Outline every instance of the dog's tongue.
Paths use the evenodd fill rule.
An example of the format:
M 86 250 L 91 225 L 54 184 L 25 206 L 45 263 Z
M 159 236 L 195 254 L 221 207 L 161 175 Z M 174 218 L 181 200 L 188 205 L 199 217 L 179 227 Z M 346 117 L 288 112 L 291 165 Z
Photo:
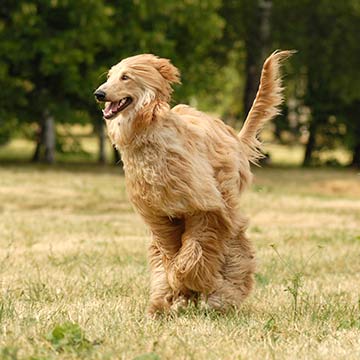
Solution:
M 116 112 L 119 104 L 119 102 L 113 102 L 109 105 L 111 106 L 111 110 L 114 112 Z
M 117 111 L 118 106 L 118 102 L 109 102 L 106 106 L 103 111 L 103 115 L 106 117 L 110 116 L 115 112 Z

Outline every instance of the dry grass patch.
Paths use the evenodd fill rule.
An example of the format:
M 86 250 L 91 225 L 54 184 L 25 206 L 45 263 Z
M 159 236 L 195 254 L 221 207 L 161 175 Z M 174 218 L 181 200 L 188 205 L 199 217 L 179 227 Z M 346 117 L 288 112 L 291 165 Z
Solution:
M 176 317 L 152 321 L 145 316 L 148 294 L 148 271 L 145 253 L 150 235 L 127 201 L 123 180 L 117 168 L 78 168 L 74 167 L 55 167 L 51 170 L 40 167 L 2 167 L 0 174 L 0 359 L 273 359 L 358 359 L 360 354 L 360 178 L 356 172 L 341 170 L 262 169 L 256 171 L 256 183 L 243 199 L 244 210 L 251 218 L 249 233 L 256 245 L 259 263 L 256 290 L 240 311 L 223 316 L 213 313 L 205 313 L 194 307 Z M 336 191 L 330 190 L 326 184 L 337 184 Z

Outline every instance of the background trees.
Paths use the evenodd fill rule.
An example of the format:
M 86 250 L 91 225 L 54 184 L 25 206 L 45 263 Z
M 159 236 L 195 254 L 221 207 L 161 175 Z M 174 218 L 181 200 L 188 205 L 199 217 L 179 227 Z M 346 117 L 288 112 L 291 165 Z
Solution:
M 297 89 L 302 95 L 298 97 L 302 104 L 308 107 L 311 111 L 308 123 L 308 137 L 304 159 L 304 166 L 317 159 L 320 151 L 344 143 L 350 150 L 355 151 L 357 141 L 353 138 L 360 120 L 356 111 L 356 105 L 360 96 L 360 70 L 357 64 L 360 53 L 360 44 L 357 38 L 360 30 L 360 7 L 358 1 L 348 0 L 339 2 L 328 0 L 313 2 L 309 0 L 299 0 L 292 2 L 281 0 L 274 0 L 274 43 L 295 48 L 299 51 L 293 62 L 298 74 L 295 80 L 304 89 Z
M 93 0 L 86 1 L 81 0 L 76 2 L 66 1 L 7 1 L 1 8 L 0 57 L 1 79 L 6 82 L 5 87 L 11 90 L 2 99 L 6 105 L 1 116 L 2 122 L 6 123 L 8 114 L 15 118 L 17 127 L 30 122 L 38 122 L 39 128 L 36 138 L 37 145 L 33 158 L 35 162 L 42 158 L 49 163 L 54 162 L 55 142 L 55 122 L 67 122 L 72 123 L 88 121 L 89 100 L 94 79 L 95 57 L 109 36 L 109 22 L 107 18 L 110 8 Z
M 92 95 L 93 89 L 104 80 L 102 76 L 110 66 L 124 57 L 143 52 L 151 52 L 172 59 L 182 72 L 183 85 L 177 88 L 174 102 L 187 101 L 207 111 L 217 112 L 227 120 L 244 118 L 255 96 L 263 58 L 275 48 L 296 48 L 299 52 L 292 60 L 287 72 L 288 103 L 283 112 L 286 116 L 280 117 L 275 121 L 274 138 L 278 141 L 299 141 L 299 134 L 305 143 L 304 165 L 319 163 L 321 151 L 343 145 L 352 152 L 352 164 L 360 166 L 360 68 L 356 65 L 360 54 L 359 32 L 360 28 L 360 3 L 356 0 L 320 0 L 315 3 L 310 0 L 287 1 L 283 0 L 216 0 L 163 1 L 159 0 L 87 0 L 72 1 L 60 0 L 3 0 L 0 10 L 0 79 L 2 86 L 0 101 L 0 145 L 26 131 L 37 142 L 32 160 L 54 162 L 56 151 L 74 148 L 71 137 L 56 138 L 55 134 L 59 124 L 92 124 L 99 137 L 99 161 L 105 161 L 103 122 Z

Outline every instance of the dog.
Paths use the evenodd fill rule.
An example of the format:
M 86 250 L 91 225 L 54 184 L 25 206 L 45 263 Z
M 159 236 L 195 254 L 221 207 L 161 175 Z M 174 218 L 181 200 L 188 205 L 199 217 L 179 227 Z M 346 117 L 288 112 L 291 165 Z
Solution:
M 239 134 L 220 120 L 186 105 L 180 105 L 170 108 L 172 85 L 180 82 L 180 72 L 169 60 L 150 54 L 141 54 L 124 59 L 109 70 L 107 80 L 94 93 L 97 101 L 105 102 L 103 113 L 109 137 L 114 146 L 121 151 L 129 199 L 150 229 L 153 237 L 149 248 L 150 278 L 150 295 L 149 314 L 156 314 L 177 310 L 195 299 L 211 309 L 222 311 L 239 306 L 252 290 L 254 283 L 255 259 L 253 246 L 245 235 L 247 220 L 239 211 L 239 196 L 252 181 L 250 163 L 256 163 L 261 157 L 261 144 L 257 136 L 263 125 L 279 113 L 279 106 L 283 101 L 280 68 L 282 61 L 291 55 L 293 51 L 275 51 L 264 63 L 257 95 Z

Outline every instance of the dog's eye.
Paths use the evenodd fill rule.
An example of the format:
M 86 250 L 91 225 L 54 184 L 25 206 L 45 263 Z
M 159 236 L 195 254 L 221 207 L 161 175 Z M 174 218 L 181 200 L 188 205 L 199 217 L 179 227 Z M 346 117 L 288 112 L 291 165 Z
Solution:
M 128 76 L 124 74 L 124 75 L 121 76 L 121 80 L 127 80 L 130 78 Z

